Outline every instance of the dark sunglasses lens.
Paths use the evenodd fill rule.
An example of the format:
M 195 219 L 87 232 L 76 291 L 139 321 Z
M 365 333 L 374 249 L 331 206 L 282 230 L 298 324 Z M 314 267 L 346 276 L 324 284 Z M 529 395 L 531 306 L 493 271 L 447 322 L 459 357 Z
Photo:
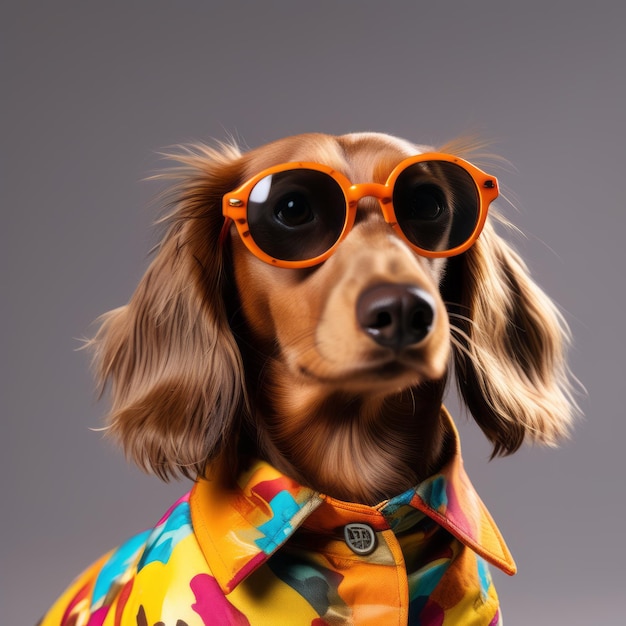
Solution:
M 479 207 L 480 199 L 476 185 L 471 175 L 459 165 L 445 161 L 434 160 L 416 163 L 407 167 L 397 178 L 393 193 L 393 203 L 398 223 L 406 236 L 413 244 L 425 250 L 442 252 L 450 250 L 465 243 L 472 236 L 479 219 Z
M 314 258 L 326 252 L 337 242 L 343 230 L 346 218 L 346 202 L 342 189 L 334 179 L 320 171 L 308 169 L 295 169 L 269 175 L 258 182 L 250 192 L 247 212 L 250 235 L 260 249 L 275 259 L 286 261 L 302 261 Z

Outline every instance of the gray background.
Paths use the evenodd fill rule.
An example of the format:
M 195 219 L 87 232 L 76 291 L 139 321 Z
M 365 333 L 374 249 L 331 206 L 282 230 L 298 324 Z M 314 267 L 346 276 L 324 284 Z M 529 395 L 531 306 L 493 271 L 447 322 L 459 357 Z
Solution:
M 585 414 L 572 439 L 557 450 L 526 447 L 513 457 L 487 463 L 489 448 L 475 424 L 460 419 L 468 472 L 501 527 L 521 570 L 513 579 L 495 573 L 508 625 L 617 623 L 624 615 L 624 485 L 626 425 L 623 418 L 624 366 L 624 235 L 625 121 L 626 5 L 618 2 L 532 2 L 198 2 L 4 3 L 1 20 L 2 264 L 1 487 L 0 624 L 32 625 L 70 579 L 92 560 L 134 532 L 152 524 L 188 484 L 164 485 L 127 464 L 119 451 L 96 432 L 106 405 L 97 402 L 85 352 L 75 352 L 97 315 L 126 302 L 146 266 L 153 239 L 155 185 L 141 180 L 161 166 L 157 151 L 178 142 L 235 136 L 252 147 L 287 134 L 316 130 L 337 133 L 360 130 L 382 130 L 420 142 L 439 143 L 474 130 L 495 141 L 493 149 L 516 166 L 496 172 L 517 207 L 502 206 L 524 234 L 515 241 L 539 281 L 561 306 L 574 332 L 571 366 L 589 392 L 580 402 Z

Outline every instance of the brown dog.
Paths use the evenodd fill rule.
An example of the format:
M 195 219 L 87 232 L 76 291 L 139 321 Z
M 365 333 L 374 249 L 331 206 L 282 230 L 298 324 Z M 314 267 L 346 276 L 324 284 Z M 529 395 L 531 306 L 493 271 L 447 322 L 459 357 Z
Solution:
M 457 462 L 456 433 L 441 403 L 452 356 L 458 387 L 473 417 L 500 454 L 515 452 L 526 438 L 552 444 L 569 429 L 573 406 L 563 353 L 568 331 L 554 305 L 530 278 L 524 263 L 494 230 L 492 216 L 483 224 L 490 201 L 497 195 L 497 180 L 447 151 L 420 158 L 427 149 L 387 135 L 365 133 L 334 137 L 318 134 L 290 137 L 243 154 L 233 147 L 193 146 L 175 157 L 180 165 L 162 177 L 175 180 L 169 192 L 168 229 L 153 261 L 128 305 L 107 314 L 93 343 L 100 379 L 111 384 L 110 431 L 139 465 L 165 479 L 180 473 L 221 490 L 220 503 L 240 489 L 249 504 L 258 500 L 258 491 L 242 486 L 257 459 L 310 494 L 336 509 L 382 513 L 384 518 L 372 523 L 376 555 L 386 542 L 403 577 L 397 602 L 381 589 L 380 603 L 372 599 L 378 592 L 361 576 L 355 588 L 369 589 L 367 602 L 356 590 L 350 598 L 325 578 L 329 590 L 316 614 L 322 623 L 425 623 L 436 606 L 450 623 L 466 623 L 476 611 L 478 623 L 498 623 L 497 601 L 480 563 L 483 557 L 511 573 L 515 570 L 505 547 L 496 556 L 455 518 L 449 490 L 443 504 L 415 489 L 438 475 L 472 490 Z M 428 593 L 415 572 L 432 570 L 433 558 L 417 558 L 414 541 L 394 548 L 389 528 L 401 536 L 384 507 L 404 493 L 413 493 L 412 506 L 426 515 L 412 525 L 437 522 L 451 552 L 446 572 Z M 294 606 L 258 622 L 246 603 L 234 600 L 242 585 L 221 581 L 201 540 L 197 539 L 230 608 L 198 623 L 309 623 Z M 132 575 L 125 569 L 100 605 L 92 596 L 91 606 L 121 617 L 137 589 L 138 572 L 146 561 L 145 547 L 136 551 Z M 349 577 L 346 562 L 331 565 L 318 537 L 310 537 L 312 522 L 290 520 L 289 540 L 318 554 L 306 557 L 307 567 L 325 553 L 323 569 Z M 461 614 L 462 578 L 479 580 L 473 606 Z M 164 617 L 137 600 L 130 623 L 151 623 Z M 454 566 L 465 567 L 469 549 L 478 554 L 471 575 L 454 573 Z M 314 606 L 310 596 L 274 567 L 274 575 Z M 190 529 L 198 536 L 199 506 L 192 496 Z M 486 514 L 472 494 L 465 517 Z M 285 551 L 264 548 L 270 567 Z M 266 520 L 276 519 L 276 508 L 265 498 Z M 192 615 L 201 615 L 202 598 L 196 592 Z M 135 581 L 122 606 L 118 590 Z M 363 610 L 364 603 L 387 607 L 378 613 Z M 176 614 L 179 622 L 192 624 L 182 607 Z M 343 522 L 325 530 L 328 542 Z M 435 531 L 423 526 L 419 537 Z M 455 463 L 455 478 L 445 472 Z M 263 615 L 273 615 L 267 601 Z

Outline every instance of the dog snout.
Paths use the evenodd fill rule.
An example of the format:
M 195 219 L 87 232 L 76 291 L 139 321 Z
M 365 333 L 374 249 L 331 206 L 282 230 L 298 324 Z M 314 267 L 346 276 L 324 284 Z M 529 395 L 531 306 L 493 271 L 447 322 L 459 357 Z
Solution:
M 359 297 L 356 304 L 358 322 L 364 332 L 380 345 L 398 352 L 412 345 L 418 344 L 427 337 L 434 325 L 436 305 L 431 295 L 415 285 L 395 284 L 380 284 L 366 289 Z

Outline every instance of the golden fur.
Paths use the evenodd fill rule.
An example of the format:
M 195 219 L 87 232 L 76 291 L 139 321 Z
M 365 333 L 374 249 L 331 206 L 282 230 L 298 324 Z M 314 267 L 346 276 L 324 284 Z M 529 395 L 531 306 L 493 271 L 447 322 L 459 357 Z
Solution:
M 464 254 L 445 261 L 420 258 L 385 223 L 375 201 L 362 200 L 356 225 L 332 257 L 314 269 L 280 269 L 260 261 L 245 248 L 234 229 L 222 243 L 221 197 L 264 168 L 284 162 L 313 161 L 333 166 L 355 183 L 383 180 L 400 160 L 425 149 L 386 135 L 366 133 L 335 137 L 313 134 L 286 138 L 243 154 L 233 147 L 190 146 L 174 157 L 179 164 L 161 177 L 174 181 L 167 195 L 166 234 L 129 304 L 106 314 L 93 343 L 99 379 L 111 384 L 110 430 L 139 465 L 165 479 L 179 473 L 192 477 L 205 473 L 209 466 L 232 478 L 250 456 L 260 456 L 304 484 L 341 499 L 372 504 L 402 492 L 437 470 L 448 454 L 440 408 L 450 362 L 454 358 L 457 384 L 474 418 L 494 445 L 494 454 L 512 453 L 527 438 L 550 444 L 568 432 L 573 409 L 564 353 L 568 340 L 567 327 L 554 305 L 532 280 L 522 260 L 494 230 L 492 215 L 477 243 Z M 435 321 L 426 339 L 395 356 L 375 344 L 355 321 L 357 297 L 370 286 L 387 283 L 416 285 L 435 301 Z

